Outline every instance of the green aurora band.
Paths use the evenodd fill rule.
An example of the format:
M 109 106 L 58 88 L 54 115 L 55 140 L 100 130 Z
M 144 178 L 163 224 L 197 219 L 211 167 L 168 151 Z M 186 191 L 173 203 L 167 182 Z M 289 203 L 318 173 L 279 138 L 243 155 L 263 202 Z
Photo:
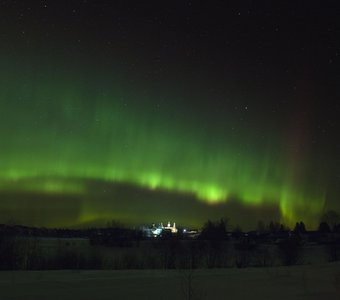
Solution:
M 143 93 L 141 87 L 132 88 L 118 79 L 87 81 L 82 76 L 62 75 L 47 76 L 38 72 L 34 75 L 7 70 L 1 73 L 0 106 L 0 134 L 1 138 L 0 163 L 0 191 L 33 191 L 51 194 L 68 194 L 87 195 L 86 180 L 127 183 L 152 190 L 157 189 L 192 194 L 199 200 L 211 204 L 225 202 L 232 198 L 247 205 L 279 204 L 283 221 L 291 225 L 298 220 L 303 220 L 310 225 L 315 226 L 315 217 L 319 215 L 324 207 L 326 188 L 318 178 L 307 176 L 307 163 L 296 161 L 288 154 L 285 137 L 275 135 L 269 128 L 264 141 L 256 138 L 256 131 L 239 127 L 238 132 L 213 125 L 206 124 L 185 105 L 181 106 L 181 97 L 175 93 L 162 96 L 161 92 Z M 236 121 L 227 115 L 225 122 L 231 128 Z M 81 220 L 87 220 L 92 212 L 84 210 Z

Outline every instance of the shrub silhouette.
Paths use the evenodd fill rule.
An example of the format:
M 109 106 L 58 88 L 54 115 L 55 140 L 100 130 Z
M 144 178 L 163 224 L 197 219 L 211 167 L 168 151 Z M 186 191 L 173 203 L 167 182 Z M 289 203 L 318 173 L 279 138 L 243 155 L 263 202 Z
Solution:
M 301 252 L 301 242 L 299 238 L 294 236 L 280 241 L 278 245 L 279 247 L 280 252 L 283 264 L 286 265 L 293 265 L 297 264 L 300 258 Z

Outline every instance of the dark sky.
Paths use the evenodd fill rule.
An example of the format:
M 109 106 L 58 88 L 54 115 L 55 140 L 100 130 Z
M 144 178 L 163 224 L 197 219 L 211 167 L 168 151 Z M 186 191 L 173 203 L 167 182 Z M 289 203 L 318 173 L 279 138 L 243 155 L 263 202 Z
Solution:
M 324 210 L 339 209 L 340 171 L 339 113 L 340 6 L 336 1 L 286 1 L 282 4 L 265 1 L 245 1 L 241 3 L 224 1 L 46 1 L 0 1 L 0 222 L 14 220 L 19 223 L 52 226 L 71 226 L 116 219 L 129 223 L 177 221 L 185 225 L 197 226 L 207 219 L 229 216 L 234 223 L 246 227 L 254 226 L 259 219 L 275 219 L 291 225 L 302 219 L 310 226 L 315 226 Z

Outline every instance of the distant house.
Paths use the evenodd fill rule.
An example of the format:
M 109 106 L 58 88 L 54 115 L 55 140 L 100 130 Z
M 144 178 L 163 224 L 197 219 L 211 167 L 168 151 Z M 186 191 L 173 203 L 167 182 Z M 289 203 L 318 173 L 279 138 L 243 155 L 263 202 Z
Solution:
M 145 236 L 148 237 L 156 237 L 163 236 L 161 235 L 165 232 L 171 232 L 172 234 L 176 234 L 178 233 L 178 229 L 176 227 L 176 222 L 175 224 L 174 222 L 172 227 L 170 222 L 168 222 L 167 226 L 163 226 L 163 223 L 158 224 L 157 227 L 154 223 L 151 227 L 142 227 L 142 230 Z

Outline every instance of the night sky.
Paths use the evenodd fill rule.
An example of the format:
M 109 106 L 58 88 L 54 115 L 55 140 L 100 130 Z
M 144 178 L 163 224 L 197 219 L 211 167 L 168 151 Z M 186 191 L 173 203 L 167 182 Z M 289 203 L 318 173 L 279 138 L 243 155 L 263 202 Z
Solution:
M 263 1 L 243 1 L 236 6 L 226 1 L 137 1 L 51 1 L 8 1 L 0 1 L 0 221 L 40 226 L 77 226 L 104 223 L 112 218 L 128 224 L 175 221 L 180 225 L 199 226 L 208 219 L 229 217 L 231 222 L 245 228 L 254 227 L 258 220 L 279 220 L 289 225 L 302 220 L 310 227 L 316 226 L 322 213 L 330 209 L 340 209 L 340 6 L 337 1 L 288 1 L 282 6 Z

